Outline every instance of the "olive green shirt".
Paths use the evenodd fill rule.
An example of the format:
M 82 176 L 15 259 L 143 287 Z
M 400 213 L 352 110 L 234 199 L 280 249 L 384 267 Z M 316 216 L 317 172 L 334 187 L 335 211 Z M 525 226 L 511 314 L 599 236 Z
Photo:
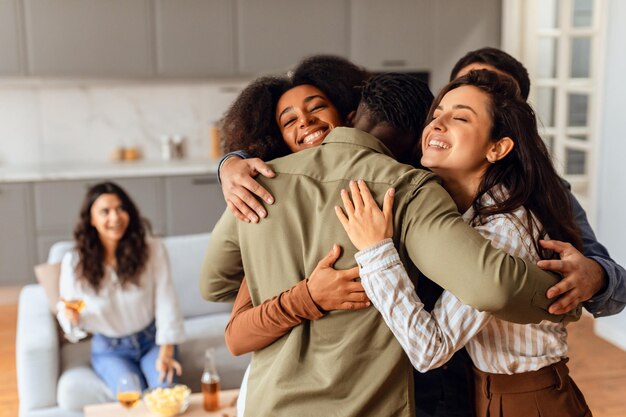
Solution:
M 340 191 L 352 179 L 364 179 L 379 204 L 389 186 L 395 188 L 394 213 L 394 241 L 409 275 L 416 279 L 418 270 L 471 306 L 494 313 L 498 318 L 524 323 L 563 319 L 547 314 L 546 290 L 556 282 L 556 278 L 523 261 L 496 249 L 463 221 L 453 201 L 432 173 L 397 163 L 384 145 L 369 134 L 351 128 L 335 128 L 320 146 L 269 162 L 276 175 L 272 180 L 258 179 L 276 198 L 276 203 L 268 207 L 268 217 L 256 225 L 238 221 L 226 211 L 214 229 L 204 262 L 200 284 L 202 295 L 210 301 L 233 301 L 245 272 L 254 306 L 294 286 L 311 273 L 336 242 L 342 246 L 344 252 L 334 267 L 342 269 L 355 266 L 355 250 L 335 215 L 334 207 L 341 204 Z M 333 311 L 319 320 L 305 322 L 272 344 L 253 355 L 246 402 L 246 416 L 373 416 L 414 416 L 412 366 L 376 310 L 371 307 L 360 311 Z

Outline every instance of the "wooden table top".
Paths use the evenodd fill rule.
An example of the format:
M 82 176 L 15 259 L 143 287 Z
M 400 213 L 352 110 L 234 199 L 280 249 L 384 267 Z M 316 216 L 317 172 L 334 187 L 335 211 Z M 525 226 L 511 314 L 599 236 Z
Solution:
M 208 412 L 204 410 L 203 405 L 202 393 L 197 393 L 191 394 L 189 408 L 179 416 L 190 417 L 236 417 L 236 402 L 239 391 L 237 388 L 232 390 L 225 390 L 220 392 L 220 410 L 212 412 Z M 152 417 L 156 416 L 147 409 L 145 404 L 142 400 L 136 407 L 128 411 L 121 406 L 118 402 L 85 406 L 84 411 L 85 417 L 109 417 L 113 416 L 134 417 Z

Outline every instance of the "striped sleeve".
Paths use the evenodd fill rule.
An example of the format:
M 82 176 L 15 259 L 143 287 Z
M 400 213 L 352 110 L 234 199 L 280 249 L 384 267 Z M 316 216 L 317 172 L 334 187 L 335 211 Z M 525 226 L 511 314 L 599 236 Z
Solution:
M 415 289 L 402 264 L 392 241 L 388 239 L 373 247 L 357 253 L 355 257 L 359 265 L 362 284 L 373 305 L 378 309 L 386 323 L 403 348 L 415 368 L 422 373 L 445 364 L 454 353 L 461 348 L 491 320 L 491 315 L 480 312 L 462 303 L 449 292 L 445 292 L 437 302 L 432 315 L 424 310 L 424 306 L 416 293 Z

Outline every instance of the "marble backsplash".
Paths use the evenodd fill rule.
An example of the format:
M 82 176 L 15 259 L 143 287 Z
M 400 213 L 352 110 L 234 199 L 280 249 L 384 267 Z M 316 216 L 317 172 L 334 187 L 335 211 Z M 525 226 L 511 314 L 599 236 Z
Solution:
M 138 147 L 146 160 L 161 159 L 160 136 L 164 134 L 185 136 L 186 156 L 193 158 L 210 157 L 211 141 L 210 128 L 221 116 L 246 84 L 247 80 L 214 82 L 113 82 L 75 83 L 68 82 L 4 85 L 0 86 L 0 166 L 71 162 L 75 161 L 90 162 L 106 161 L 117 147 Z

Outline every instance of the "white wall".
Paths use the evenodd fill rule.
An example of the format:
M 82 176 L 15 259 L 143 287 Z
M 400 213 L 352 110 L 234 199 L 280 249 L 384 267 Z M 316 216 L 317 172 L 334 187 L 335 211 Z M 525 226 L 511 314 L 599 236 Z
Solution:
M 228 82 L 138 82 L 28 81 L 20 80 L 12 82 L 3 80 L 0 86 L 0 166 L 31 165 L 42 163 L 56 164 L 71 161 L 105 161 L 117 146 L 139 146 L 146 159 L 156 159 L 160 158 L 159 137 L 163 134 L 183 134 L 187 139 L 188 156 L 207 159 L 210 155 L 210 137 L 209 130 L 211 123 L 219 119 L 247 81 L 243 80 Z
M 599 181 L 597 230 L 598 240 L 607 246 L 612 256 L 619 264 L 626 266 L 626 117 L 624 113 L 626 109 L 626 53 L 624 53 L 624 41 L 626 37 L 626 1 L 618 0 L 611 0 L 609 4 L 606 58 L 604 85 L 604 97 L 602 101 L 601 132 L 601 140 L 599 150 Z M 626 311 L 617 316 L 596 320 L 596 333 L 626 350 Z

